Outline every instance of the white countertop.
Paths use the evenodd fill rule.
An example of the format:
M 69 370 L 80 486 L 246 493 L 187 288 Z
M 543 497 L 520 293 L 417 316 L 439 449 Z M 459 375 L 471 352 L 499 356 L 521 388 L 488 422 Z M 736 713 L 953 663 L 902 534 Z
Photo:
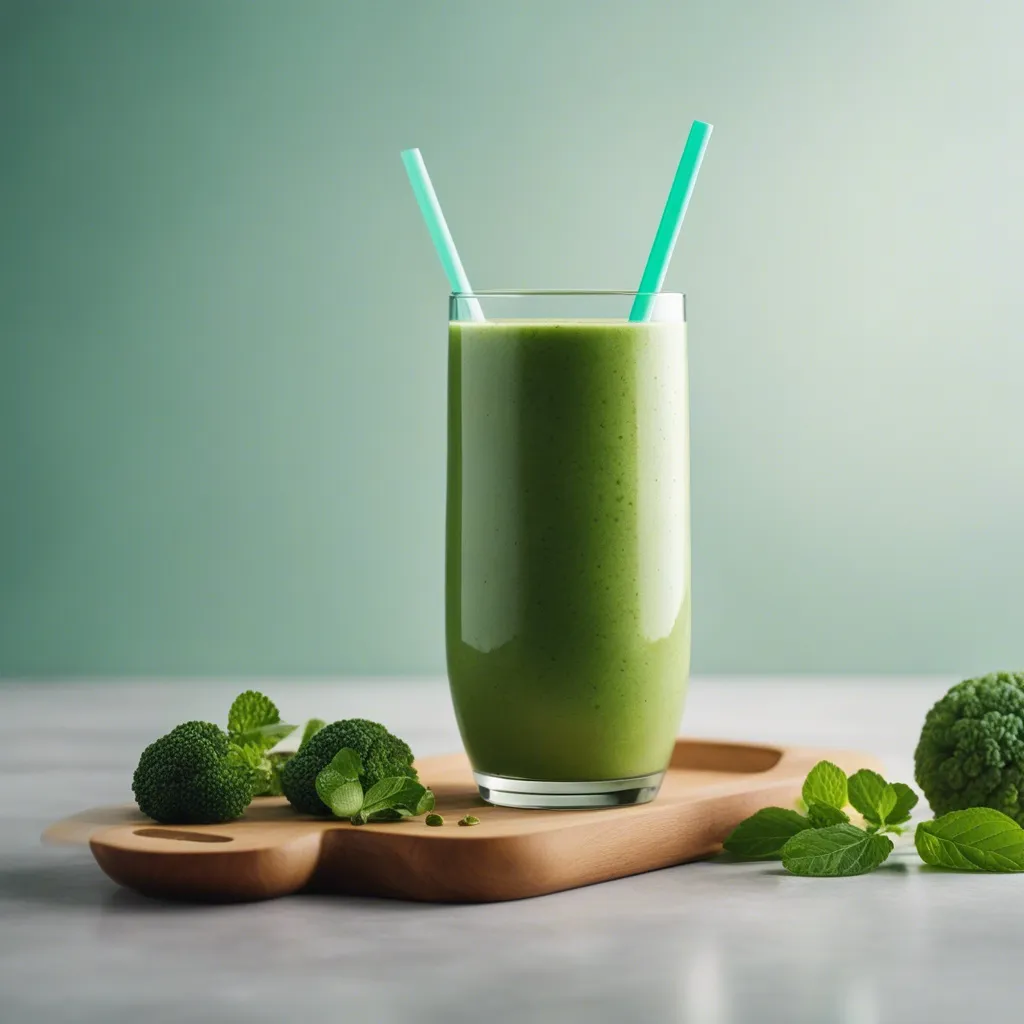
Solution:
M 924 870 L 908 850 L 868 877 L 822 880 L 793 878 L 774 864 L 699 863 L 531 900 L 493 905 L 445 906 L 350 898 L 302 896 L 251 905 L 206 907 L 161 904 L 119 889 L 102 874 L 86 848 L 42 848 L 38 836 L 49 822 L 87 807 L 130 800 L 130 776 L 141 747 L 183 719 L 222 719 L 241 683 L 0 683 L 0 1019 L 6 1024 L 103 1021 L 378 1022 L 643 1022 L 683 1024 L 911 1024 L 1011 1018 L 1019 1010 L 1024 876 L 961 875 Z M 923 715 L 953 679 L 765 678 L 694 680 L 683 730 L 692 735 L 865 749 L 881 757 L 894 780 L 912 781 L 912 754 Z M 334 683 L 261 683 L 289 720 L 362 716 L 383 720 L 423 755 L 454 750 L 460 745 L 443 680 L 348 680 Z

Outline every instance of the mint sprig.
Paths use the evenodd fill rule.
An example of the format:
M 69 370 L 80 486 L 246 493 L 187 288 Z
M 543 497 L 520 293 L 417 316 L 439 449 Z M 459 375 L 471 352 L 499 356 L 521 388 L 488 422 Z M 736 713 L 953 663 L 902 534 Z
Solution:
M 293 732 L 296 727 L 282 722 L 276 704 L 262 693 L 249 689 L 236 697 L 228 713 L 228 738 L 233 759 L 247 766 L 251 771 L 255 780 L 255 796 L 281 795 L 279 772 L 283 758 L 268 753 L 279 741 Z
M 863 768 L 848 778 L 834 763 L 823 761 L 812 767 L 801 792 L 807 815 L 775 806 L 762 809 L 739 824 L 724 841 L 724 850 L 738 857 L 754 860 L 780 857 L 784 868 L 795 875 L 810 877 L 843 877 L 869 873 L 885 862 L 895 847 L 886 833 L 900 835 L 918 801 L 918 795 L 905 783 L 889 783 L 879 773 Z M 985 806 L 956 811 L 917 825 L 914 839 L 917 852 L 927 865 L 963 871 L 986 872 L 1024 872 L 1024 828 L 1002 812 Z M 852 824 L 844 808 L 848 803 L 863 816 L 866 828 Z
M 849 778 L 836 764 L 822 760 L 811 769 L 802 787 L 802 804 L 807 814 L 776 807 L 762 809 L 736 827 L 723 844 L 726 851 L 745 859 L 781 858 L 784 867 L 794 874 L 817 877 L 838 877 L 866 873 L 880 866 L 893 851 L 893 844 L 883 833 L 901 833 L 900 824 L 908 820 L 918 796 L 906 785 L 889 783 L 877 773 L 863 769 Z M 851 804 L 864 818 L 867 827 L 863 828 L 851 823 L 845 808 Z

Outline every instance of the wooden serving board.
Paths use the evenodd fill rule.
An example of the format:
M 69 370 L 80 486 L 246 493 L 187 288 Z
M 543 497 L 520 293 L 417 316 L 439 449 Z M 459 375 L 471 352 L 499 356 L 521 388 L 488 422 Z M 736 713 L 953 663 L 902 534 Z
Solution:
M 712 855 L 736 823 L 767 805 L 793 806 L 809 768 L 826 757 L 850 772 L 879 764 L 868 755 L 847 751 L 776 747 L 713 741 L 679 740 L 659 796 L 650 804 L 602 810 L 544 811 L 491 807 L 479 798 L 464 754 L 427 758 L 417 763 L 422 781 L 434 790 L 444 826 L 426 827 L 423 818 L 361 826 L 295 814 L 282 798 L 258 798 L 242 819 L 225 825 L 163 826 L 143 817 L 136 808 L 100 808 L 54 824 L 42 837 L 49 842 L 87 842 L 101 868 L 115 882 L 153 897 L 219 902 L 260 900 L 306 890 L 445 902 L 490 902 L 536 896 L 674 865 Z M 478 826 L 459 827 L 457 820 L 469 812 L 481 819 Z

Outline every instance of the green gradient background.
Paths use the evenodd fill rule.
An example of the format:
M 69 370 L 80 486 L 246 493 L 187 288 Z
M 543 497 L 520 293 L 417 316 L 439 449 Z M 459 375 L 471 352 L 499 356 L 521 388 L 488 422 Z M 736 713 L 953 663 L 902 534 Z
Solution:
M 1021 580 L 1024 575 L 1024 288 L 1024 158 L 1020 3 L 617 2 L 101 2 L 0 4 L 0 674 L 272 674 L 441 672 L 446 287 L 403 176 L 399 149 L 421 146 L 476 286 L 634 287 L 690 120 L 698 116 L 717 125 L 668 284 L 690 294 L 692 388 L 695 671 L 980 671 L 1024 662 Z

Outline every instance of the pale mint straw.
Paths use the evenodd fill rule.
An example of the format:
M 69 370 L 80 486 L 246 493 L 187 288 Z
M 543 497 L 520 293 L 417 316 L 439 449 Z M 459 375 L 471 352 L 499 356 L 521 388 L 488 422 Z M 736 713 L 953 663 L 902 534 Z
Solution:
M 409 178 L 416 199 L 453 293 L 471 296 L 472 290 L 445 219 L 420 151 L 414 148 L 402 151 L 401 157 Z M 475 321 L 484 321 L 484 316 L 477 298 L 469 297 L 464 300 L 471 319 Z
M 679 232 L 713 128 L 710 124 L 694 120 L 686 141 L 643 274 L 629 317 L 630 322 L 647 321 L 651 317 L 657 292 L 661 290 Z

